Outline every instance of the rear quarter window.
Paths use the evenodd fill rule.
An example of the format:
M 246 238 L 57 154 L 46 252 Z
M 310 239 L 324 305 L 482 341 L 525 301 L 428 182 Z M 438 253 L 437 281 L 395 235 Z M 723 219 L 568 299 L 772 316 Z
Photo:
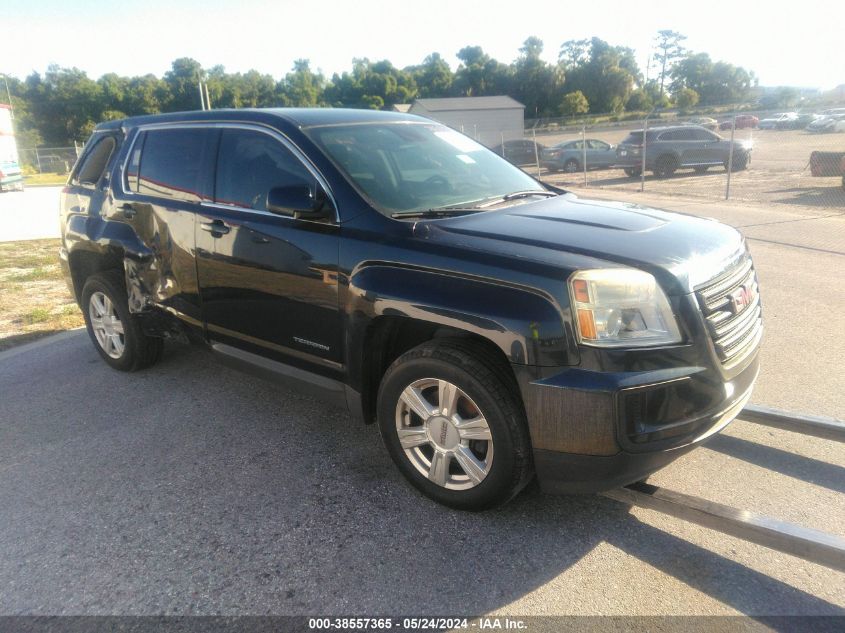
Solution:
M 104 136 L 99 139 L 94 141 L 93 145 L 85 152 L 79 166 L 76 170 L 72 180 L 73 184 L 92 185 L 96 185 L 102 177 L 106 169 L 117 145 L 116 139 L 112 136 Z

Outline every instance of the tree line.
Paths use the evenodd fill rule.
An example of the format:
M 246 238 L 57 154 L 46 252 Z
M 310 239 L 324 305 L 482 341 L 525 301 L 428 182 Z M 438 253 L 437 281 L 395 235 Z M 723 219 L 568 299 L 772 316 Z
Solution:
M 726 62 L 712 60 L 708 54 L 688 51 L 683 45 L 684 35 L 666 29 L 658 32 L 648 69 L 639 68 L 632 48 L 612 45 L 599 38 L 566 41 L 560 46 L 557 64 L 542 60 L 544 44 L 537 36 L 526 39 L 513 63 L 505 64 L 491 57 L 479 46 L 465 46 L 457 54 L 460 63 L 454 72 L 439 53 L 431 53 L 420 64 L 397 69 L 389 60 L 353 59 L 351 70 L 327 76 L 312 69 L 308 59 L 298 59 L 290 72 L 280 79 L 254 70 L 229 74 L 222 65 L 206 69 L 191 58 L 178 58 L 161 78 L 152 74 L 130 77 L 109 73 L 95 80 L 79 69 L 50 66 L 44 74 L 35 72 L 24 79 L 8 78 L 17 120 L 19 145 L 25 148 L 40 145 L 63 145 L 86 139 L 97 122 L 141 114 L 200 109 L 199 80 L 206 81 L 212 108 L 271 107 L 347 107 L 385 109 L 420 98 L 497 95 L 506 94 L 526 105 L 526 118 L 556 117 L 588 113 L 622 113 L 628 111 L 647 111 L 655 107 L 733 104 L 747 98 L 756 81 L 754 73 Z

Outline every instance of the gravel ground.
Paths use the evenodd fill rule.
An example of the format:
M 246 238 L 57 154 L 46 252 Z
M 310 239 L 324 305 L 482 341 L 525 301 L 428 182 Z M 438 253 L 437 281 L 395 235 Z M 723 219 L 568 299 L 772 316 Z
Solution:
M 810 153 L 815 150 L 828 151 L 845 151 L 845 134 L 814 134 L 804 131 L 754 130 L 746 129 L 736 131 L 736 138 L 753 141 L 752 161 L 749 169 L 732 174 L 731 201 L 781 205 L 811 207 L 827 209 L 845 208 L 845 191 L 840 177 L 812 177 L 808 166 Z M 691 170 L 681 170 L 669 179 L 658 179 L 648 171 L 645 182 L 646 192 L 679 198 L 692 197 L 716 201 L 725 199 L 727 175 L 723 167 L 713 167 L 703 175 L 697 175 Z M 628 192 L 639 191 L 641 183 L 639 178 L 629 178 L 619 169 L 591 171 L 587 172 L 587 182 L 590 188 L 613 192 Z M 584 187 L 583 172 L 574 175 L 550 174 L 543 170 L 543 178 L 562 187 Z M 611 131 L 587 131 L 587 138 L 596 138 L 616 145 L 628 135 L 626 130 L 618 129 Z M 580 130 L 574 134 L 560 134 L 537 137 L 539 143 L 550 145 L 566 140 L 580 138 Z M 536 176 L 536 167 L 524 167 L 530 174 Z M 730 131 L 716 131 L 724 137 L 729 139 Z

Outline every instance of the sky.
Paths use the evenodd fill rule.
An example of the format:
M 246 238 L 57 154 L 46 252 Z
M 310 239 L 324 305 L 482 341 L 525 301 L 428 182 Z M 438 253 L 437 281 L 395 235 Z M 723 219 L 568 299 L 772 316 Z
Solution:
M 477 44 L 493 57 L 507 64 L 517 57 L 522 42 L 533 34 L 545 42 L 543 58 L 553 63 L 564 40 L 598 37 L 613 44 L 633 47 L 644 70 L 657 30 L 671 29 L 687 35 L 686 47 L 756 72 L 762 86 L 786 85 L 827 89 L 845 83 L 845 58 L 842 31 L 845 20 L 845 2 L 808 0 L 797 3 L 711 0 L 707 3 L 665 2 L 534 0 L 527 2 L 491 0 L 310 0 L 123 0 L 4 0 L 0 5 L 0 73 L 22 78 L 34 71 L 43 72 L 50 63 L 83 69 L 94 79 L 110 71 L 129 76 L 151 73 L 161 76 L 177 57 L 192 57 L 208 68 L 220 64 L 230 73 L 252 69 L 280 78 L 291 69 L 294 59 L 305 58 L 327 75 L 351 69 L 352 58 L 388 59 L 398 67 L 420 63 L 430 52 L 439 52 L 456 70 L 458 49 Z

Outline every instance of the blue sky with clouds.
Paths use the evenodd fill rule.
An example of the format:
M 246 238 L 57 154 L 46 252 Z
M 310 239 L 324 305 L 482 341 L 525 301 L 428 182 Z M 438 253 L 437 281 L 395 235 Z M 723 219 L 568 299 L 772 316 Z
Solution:
M 436 0 L 414 3 L 397 0 L 313 0 L 309 2 L 246 0 L 35 0 L 4 3 L 0 28 L 0 73 L 23 77 L 34 70 L 42 73 L 49 63 L 81 68 L 94 78 L 111 71 L 127 75 L 152 73 L 161 75 L 176 57 L 191 56 L 207 67 L 222 63 L 230 72 L 254 69 L 279 77 L 290 69 L 294 59 L 305 57 L 328 75 L 350 69 L 352 57 L 387 58 L 400 67 L 417 63 L 436 50 L 455 68 L 455 53 L 464 45 L 479 45 L 499 61 L 512 62 L 525 38 L 533 34 L 544 40 L 546 59 L 554 61 L 562 41 L 597 36 L 614 44 L 633 47 L 644 67 L 656 30 L 669 28 L 686 34 L 689 48 L 755 71 L 762 85 L 791 85 L 828 88 L 845 83 L 845 58 L 842 31 L 845 20 L 845 1 L 765 2 L 642 2 L 607 0 L 601 2 Z

